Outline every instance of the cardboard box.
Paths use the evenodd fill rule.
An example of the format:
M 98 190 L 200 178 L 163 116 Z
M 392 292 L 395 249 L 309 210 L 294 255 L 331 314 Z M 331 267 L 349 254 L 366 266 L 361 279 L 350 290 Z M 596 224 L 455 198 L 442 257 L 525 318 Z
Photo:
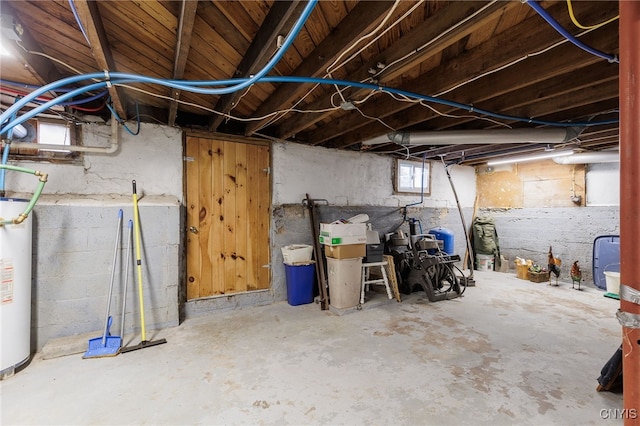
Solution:
M 321 244 L 330 245 L 330 246 L 345 245 L 364 244 L 367 242 L 366 223 L 321 223 L 319 240 Z
M 325 256 L 336 259 L 350 259 L 355 258 L 364 257 L 366 253 L 366 244 L 349 244 L 347 245 L 339 245 L 335 246 L 325 245 Z

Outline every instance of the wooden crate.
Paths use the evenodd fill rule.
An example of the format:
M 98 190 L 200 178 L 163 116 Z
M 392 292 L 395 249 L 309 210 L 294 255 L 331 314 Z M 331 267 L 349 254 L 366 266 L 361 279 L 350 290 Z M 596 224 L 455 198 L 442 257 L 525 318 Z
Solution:
M 543 282 L 548 282 L 549 280 L 549 272 L 539 272 L 539 273 L 528 271 L 529 280 L 532 282 L 538 283 Z

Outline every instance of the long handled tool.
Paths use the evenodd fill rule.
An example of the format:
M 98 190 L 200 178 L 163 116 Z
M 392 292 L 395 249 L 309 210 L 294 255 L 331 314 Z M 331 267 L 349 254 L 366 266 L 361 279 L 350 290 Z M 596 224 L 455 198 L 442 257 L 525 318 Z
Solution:
M 319 289 L 320 306 L 322 310 L 329 310 L 329 296 L 327 289 L 327 281 L 325 271 L 324 259 L 322 253 L 322 247 L 319 241 L 319 225 L 316 210 L 317 210 L 318 202 L 322 201 L 328 204 L 327 200 L 322 199 L 311 199 L 308 193 L 302 203 L 309 209 L 311 226 L 314 242 L 313 248 L 314 252 L 314 257 L 316 261 L 316 273 Z
M 122 310 L 121 319 L 121 329 L 120 334 L 123 339 L 124 337 L 125 320 L 126 304 L 127 294 L 129 275 L 129 269 L 131 257 L 132 234 L 133 226 L 133 221 L 129 219 L 128 225 L 128 229 L 127 246 L 126 255 L 125 280 L 123 292 Z
M 133 190 L 132 199 L 133 197 L 134 217 L 134 226 L 136 258 L 138 289 L 139 305 L 141 325 L 141 342 L 137 345 L 123 347 L 120 351 L 123 353 L 161 344 L 166 343 L 166 339 L 161 339 L 153 341 L 146 341 L 146 333 L 144 311 L 143 283 L 142 278 L 142 265 L 141 258 L 140 235 L 140 225 L 138 207 L 138 199 L 136 189 L 136 180 L 132 181 Z
M 110 314 L 110 308 L 113 289 L 118 250 L 123 217 L 123 212 L 120 208 L 118 215 L 118 223 L 111 275 L 108 297 L 104 328 L 102 337 L 90 339 L 88 345 L 88 349 L 83 356 L 83 358 L 89 358 L 113 356 L 118 354 L 121 346 L 122 340 L 120 336 L 110 336 L 110 328 L 112 321 Z

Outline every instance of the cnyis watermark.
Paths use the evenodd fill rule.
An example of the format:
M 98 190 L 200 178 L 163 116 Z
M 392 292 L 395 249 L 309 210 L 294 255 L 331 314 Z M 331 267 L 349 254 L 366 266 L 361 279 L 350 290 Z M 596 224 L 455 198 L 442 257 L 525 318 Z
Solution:
M 634 420 L 639 418 L 639 414 L 637 409 L 633 408 L 629 409 L 619 409 L 601 409 L 599 414 L 601 418 L 606 420 L 611 419 L 618 420 L 625 419 L 629 419 Z

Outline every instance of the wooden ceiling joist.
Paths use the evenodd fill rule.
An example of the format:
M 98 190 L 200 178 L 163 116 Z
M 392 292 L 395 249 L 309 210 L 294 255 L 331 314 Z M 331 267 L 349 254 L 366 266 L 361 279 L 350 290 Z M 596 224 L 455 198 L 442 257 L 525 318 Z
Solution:
M 567 73 L 584 66 L 604 61 L 594 56 L 586 54 L 569 43 L 565 43 L 543 54 L 532 56 L 506 69 L 471 82 L 446 94 L 446 98 L 483 107 L 482 101 L 519 90 L 524 86 Z M 367 108 L 366 103 L 362 108 L 363 114 L 381 118 L 393 128 L 405 128 L 438 116 L 434 113 L 425 113 L 425 107 L 397 102 L 386 102 Z M 367 139 L 380 133 L 384 126 L 363 118 L 361 114 L 350 114 L 349 119 L 333 124 L 331 135 L 321 130 L 314 131 L 307 143 L 320 144 L 339 138 L 338 147 L 346 147 L 359 142 L 356 138 L 339 136 L 364 126 L 364 134 Z M 413 89 L 420 93 L 434 93 L 435 88 L 442 87 L 452 88 L 469 81 L 468 72 L 452 66 L 448 71 L 443 73 L 441 69 L 435 69 L 405 84 L 402 88 L 406 90 Z M 494 39 L 461 54 L 460 60 L 474 69 L 494 69 L 520 59 L 527 53 L 517 49 L 505 49 L 505 53 L 491 56 L 497 58 L 497 63 L 488 63 L 487 50 L 496 43 L 495 39 L 504 43 L 508 43 L 508 38 L 496 36 Z M 530 51 L 542 50 L 561 39 L 545 37 L 540 30 L 527 46 Z M 606 48 L 617 44 L 617 35 L 610 33 L 601 34 L 594 32 L 584 37 L 586 42 L 597 41 Z M 526 30 L 535 31 L 536 23 L 524 21 L 522 25 L 526 25 Z M 457 109 L 435 106 L 442 113 L 453 113 Z M 393 115 L 408 109 L 411 110 L 395 120 L 388 119 Z M 523 73 L 530 73 L 535 70 L 534 76 L 526 79 L 522 78 Z M 617 64 L 609 64 L 615 70 Z M 536 97 L 536 93 L 532 91 L 531 96 Z
M 300 14 L 304 7 L 304 2 L 297 1 L 277 1 L 270 10 L 263 23 L 243 57 L 233 77 L 247 78 L 256 73 L 267 64 L 275 49 L 279 48 L 277 44 L 278 36 L 286 36 L 294 25 L 291 18 Z M 242 90 L 220 97 L 214 108 L 218 112 L 226 114 L 233 108 L 242 96 Z M 209 131 L 215 131 L 225 118 L 222 114 L 216 114 L 210 118 Z
M 441 50 L 459 41 L 467 36 L 483 22 L 494 19 L 505 11 L 518 5 L 513 2 L 498 2 L 488 5 L 484 2 L 455 2 L 446 7 L 443 12 L 431 18 L 426 20 L 373 59 L 371 63 L 391 64 L 405 57 L 409 58 L 388 67 L 377 77 L 377 84 L 383 86 L 401 75 L 417 63 L 427 60 Z M 329 116 L 330 112 L 322 113 L 297 115 L 278 125 L 278 136 L 283 139 L 287 139 Z M 365 64 L 351 75 L 349 80 L 358 81 L 364 80 L 370 77 L 369 70 L 372 64 Z M 307 106 L 307 110 L 321 111 L 330 109 L 332 105 L 326 98 L 321 98 Z M 359 90 L 351 93 L 351 99 L 356 100 L 362 99 L 369 94 L 371 90 Z M 468 16 L 477 12 L 476 20 L 470 21 L 464 21 Z
M 198 4 L 198 0 L 182 0 L 181 5 L 180 14 L 176 38 L 175 58 L 174 60 L 173 79 L 179 80 L 183 78 L 191 43 L 191 38 Z M 170 89 L 170 95 L 172 99 L 169 108 L 169 116 L 168 123 L 171 127 L 175 124 L 178 108 L 178 103 L 177 101 L 180 97 L 180 90 L 176 89 Z
M 78 15 L 83 26 L 99 69 L 111 72 L 117 71 L 117 67 L 113 57 L 109 43 L 103 24 L 98 7 L 98 3 L 94 0 L 74 0 L 74 2 Z M 122 89 L 115 86 L 109 86 L 108 89 L 114 109 L 123 120 L 127 118 L 125 98 Z
M 388 1 L 378 1 L 374 2 L 360 2 L 333 31 L 329 36 L 324 39 L 308 57 L 292 74 L 296 76 L 308 76 L 313 77 L 324 76 L 326 70 L 340 54 L 345 46 L 350 46 L 350 41 L 356 40 L 372 29 L 382 20 L 392 3 Z M 281 85 L 255 112 L 255 116 L 261 116 L 290 107 L 297 98 L 308 89 L 308 85 L 299 85 L 292 88 L 290 85 Z M 246 126 L 245 135 L 249 136 L 262 127 L 266 119 L 251 123 Z

